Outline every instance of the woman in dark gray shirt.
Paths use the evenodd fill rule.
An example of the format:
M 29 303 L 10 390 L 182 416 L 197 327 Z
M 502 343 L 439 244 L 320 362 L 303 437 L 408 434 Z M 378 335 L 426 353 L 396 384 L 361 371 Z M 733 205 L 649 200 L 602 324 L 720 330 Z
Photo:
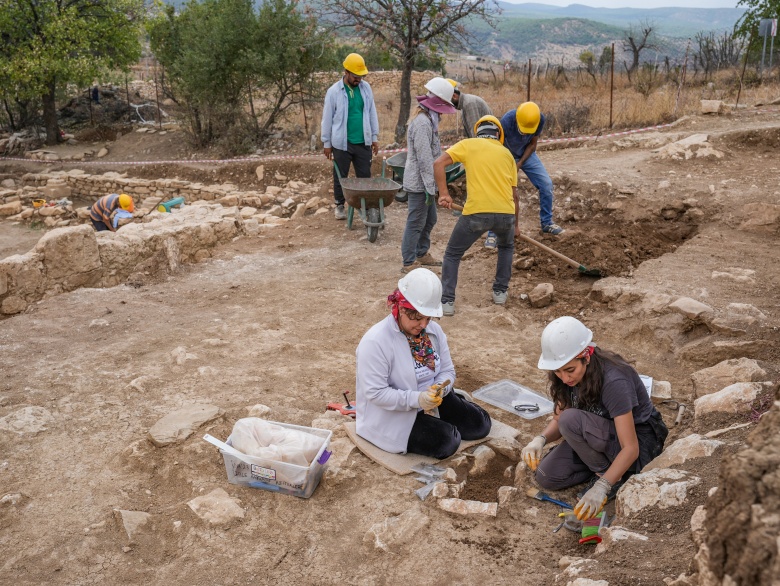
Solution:
M 594 517 L 628 477 L 638 472 L 662 451 L 668 431 L 660 415 L 651 403 L 648 393 L 637 372 L 620 356 L 597 347 L 592 342 L 593 333 L 581 322 L 573 317 L 565 316 L 552 321 L 544 330 L 541 341 L 542 351 L 537 367 L 549 372 L 551 394 L 555 407 L 554 417 L 539 436 L 535 437 L 523 450 L 522 456 L 529 468 L 536 471 L 536 481 L 545 489 L 558 490 L 591 480 L 592 484 L 576 505 L 575 512 L 580 520 Z M 564 440 L 540 462 L 544 444 L 560 439 Z

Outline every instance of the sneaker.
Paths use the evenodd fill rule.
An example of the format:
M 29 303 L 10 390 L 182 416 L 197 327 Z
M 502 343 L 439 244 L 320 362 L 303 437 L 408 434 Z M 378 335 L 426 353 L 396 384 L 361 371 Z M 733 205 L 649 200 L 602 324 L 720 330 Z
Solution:
M 346 215 L 344 207 L 344 204 L 338 204 L 335 209 L 335 218 L 338 220 L 344 220 L 346 219 Z
M 508 291 L 498 292 L 500 291 L 493 290 L 493 298 L 494 304 L 500 305 L 504 305 L 506 303 L 508 296 Z
M 442 266 L 442 261 L 435 259 L 428 251 L 426 254 L 420 257 L 417 257 L 417 262 L 424 266 L 431 266 L 438 267 Z
M 489 230 L 484 246 L 487 248 L 493 248 L 493 249 L 497 248 L 497 235 Z
M 403 265 L 400 272 L 405 274 L 410 272 L 415 269 L 420 268 L 423 266 L 419 261 L 416 261 L 409 265 Z
M 442 307 L 443 315 L 446 316 L 453 316 L 455 312 L 454 307 L 454 301 L 450 302 L 444 302 L 442 303 Z
M 548 224 L 550 225 L 543 226 L 541 230 L 543 234 L 544 233 L 553 235 L 557 236 L 563 233 L 565 230 L 556 224 Z

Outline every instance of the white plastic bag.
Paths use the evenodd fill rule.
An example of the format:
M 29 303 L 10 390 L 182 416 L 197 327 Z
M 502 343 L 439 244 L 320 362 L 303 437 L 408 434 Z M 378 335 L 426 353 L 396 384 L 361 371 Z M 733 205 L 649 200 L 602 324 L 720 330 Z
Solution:
M 276 461 L 308 467 L 313 461 L 323 444 L 323 438 L 306 432 L 282 427 L 259 418 L 250 417 L 240 419 L 235 423 L 229 442 L 237 449 L 246 455 L 270 459 Z

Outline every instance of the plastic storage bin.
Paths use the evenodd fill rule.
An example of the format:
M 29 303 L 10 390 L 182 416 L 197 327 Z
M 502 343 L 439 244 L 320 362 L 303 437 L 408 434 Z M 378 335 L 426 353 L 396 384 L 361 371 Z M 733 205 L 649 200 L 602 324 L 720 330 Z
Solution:
M 331 453 L 328 449 L 333 431 L 270 421 L 279 426 L 312 434 L 322 438 L 322 445 L 312 463 L 307 467 L 242 454 L 241 458 L 220 448 L 225 465 L 228 481 L 233 484 L 277 492 L 308 499 L 319 484 Z M 232 446 L 230 436 L 225 443 Z

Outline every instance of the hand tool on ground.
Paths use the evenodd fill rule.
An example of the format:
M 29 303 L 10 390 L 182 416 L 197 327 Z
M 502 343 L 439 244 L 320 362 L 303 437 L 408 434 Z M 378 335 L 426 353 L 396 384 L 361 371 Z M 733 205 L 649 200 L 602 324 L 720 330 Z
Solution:
M 687 406 L 686 405 L 675 400 L 665 400 L 660 403 L 672 409 L 677 409 L 677 415 L 674 422 L 675 425 L 679 425 L 681 423 L 685 410 Z
M 567 509 L 573 509 L 572 505 L 552 498 L 545 493 L 534 488 L 531 488 L 526 491 L 527 496 L 535 499 L 541 501 L 550 502 L 557 505 Z
M 450 378 L 446 380 L 436 384 L 432 385 L 427 392 L 435 397 L 441 397 L 444 389 L 451 384 Z M 431 414 L 432 410 L 424 412 L 427 414 Z
M 583 275 L 595 277 L 602 277 L 603 275 L 599 269 L 589 269 L 583 265 L 572 259 L 533 239 L 520 233 L 518 237 L 522 240 L 539 248 L 545 251 L 575 268 Z M 463 207 L 453 203 L 450 209 L 462 211 Z
M 345 415 L 355 419 L 356 415 L 356 409 L 355 405 L 351 404 L 348 398 L 348 392 L 344 392 L 343 395 L 345 399 L 346 403 L 344 404 L 333 402 L 328 403 L 325 410 L 332 410 L 340 412 L 343 415 Z

